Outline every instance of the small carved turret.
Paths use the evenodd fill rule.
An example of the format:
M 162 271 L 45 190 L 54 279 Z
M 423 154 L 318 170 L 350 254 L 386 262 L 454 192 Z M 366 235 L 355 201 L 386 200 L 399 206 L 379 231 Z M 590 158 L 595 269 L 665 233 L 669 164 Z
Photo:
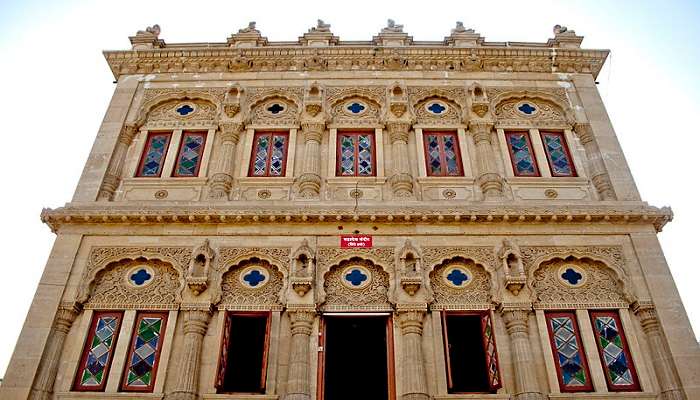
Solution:
M 400 255 L 401 278 L 400 279 L 402 288 L 411 296 L 414 296 L 422 286 L 422 272 L 421 259 L 417 250 L 408 239 L 406 241 Z
M 203 244 L 198 247 L 192 254 L 186 278 L 186 282 L 192 293 L 196 296 L 208 288 L 208 279 L 211 261 L 212 261 L 215 255 L 214 250 L 210 247 L 208 239 L 206 239 Z
M 238 33 L 231 35 L 227 41 L 230 47 L 235 47 L 239 48 L 252 47 L 265 46 L 268 41 L 266 37 L 261 36 L 260 31 L 256 27 L 256 21 L 250 21 L 247 27 L 238 30 Z
M 304 239 L 292 258 L 292 274 L 291 281 L 292 289 L 301 297 L 305 296 L 312 288 L 314 269 L 315 271 L 315 260 L 313 250 L 310 248 L 306 239 Z
M 161 31 L 160 27 L 157 23 L 155 25 L 148 27 L 144 30 L 137 31 L 136 35 L 129 37 L 133 50 L 137 50 L 159 48 L 165 47 L 165 42 L 161 39 L 159 39 L 159 35 Z
M 526 283 L 526 277 L 520 251 L 517 245 L 508 239 L 504 239 L 501 246 L 497 251 L 497 255 L 499 259 L 504 272 L 506 289 L 510 291 L 514 296 L 518 295 Z
M 489 100 L 485 91 L 482 86 L 477 83 L 473 83 L 469 89 L 469 93 L 471 102 L 471 111 L 475 113 L 479 118 L 484 118 L 489 110 Z

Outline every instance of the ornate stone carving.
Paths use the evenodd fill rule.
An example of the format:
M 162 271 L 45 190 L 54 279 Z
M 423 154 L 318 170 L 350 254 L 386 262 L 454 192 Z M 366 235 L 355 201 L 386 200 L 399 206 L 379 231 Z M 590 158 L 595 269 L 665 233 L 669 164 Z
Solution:
M 357 258 L 353 258 L 333 267 L 329 271 L 324 274 L 324 290 L 326 295 L 325 302 L 322 306 L 324 310 L 328 311 L 337 310 L 335 311 L 358 309 L 371 310 L 391 310 L 388 296 L 389 288 L 389 274 L 369 260 Z M 342 282 L 344 278 L 342 275 L 345 268 L 351 265 L 359 265 L 367 269 L 371 274 L 371 282 L 363 288 L 359 289 L 350 288 Z
M 165 47 L 165 42 L 158 38 L 162 28 L 157 24 L 152 25 L 143 30 L 138 30 L 135 36 L 129 37 L 133 50 L 141 50 L 157 48 L 161 48 Z
M 211 314 L 211 310 L 194 309 L 183 312 L 184 324 L 184 344 L 178 349 L 180 352 L 180 368 L 176 369 L 175 389 L 166 395 L 165 399 L 170 400 L 198 400 L 199 376 L 203 338 L 207 331 Z
M 93 247 L 90 252 L 87 263 L 81 278 L 81 282 L 78 292 L 77 300 L 80 304 L 86 302 L 92 291 L 93 283 L 98 273 L 114 263 L 126 260 L 152 260 L 161 261 L 167 263 L 179 273 L 179 277 L 180 287 L 176 290 L 178 297 L 185 285 L 184 273 L 183 272 L 189 264 L 191 256 L 192 249 L 187 247 Z
M 374 98 L 365 96 L 366 90 L 351 90 L 346 92 L 348 96 L 340 97 L 334 102 L 330 104 L 330 112 L 333 123 L 352 126 L 376 126 L 381 124 L 381 112 L 382 110 L 381 103 L 376 102 Z M 357 103 L 362 104 L 367 108 L 359 114 L 353 114 L 347 109 L 348 104 Z
M 400 278 L 401 286 L 410 296 L 414 296 L 422 286 L 423 278 L 423 270 L 420 253 L 413 245 L 411 241 L 407 239 L 399 253 Z
M 452 126 L 462 124 L 462 108 L 457 104 L 449 99 L 435 96 L 424 100 L 414 105 L 414 110 L 416 117 L 416 123 L 421 125 L 440 126 L 448 125 Z M 439 114 L 436 114 L 429 111 L 427 107 L 433 104 L 436 100 L 444 103 L 447 105 L 446 110 Z
M 262 260 L 251 259 L 235 266 L 223 275 L 221 285 L 221 301 L 216 303 L 219 307 L 229 309 L 242 309 L 246 310 L 257 309 L 269 309 L 274 306 L 282 306 L 281 294 L 284 286 L 284 276 L 275 266 L 266 261 Z M 249 266 L 254 266 L 265 269 L 269 275 L 268 281 L 261 288 L 245 286 L 241 283 L 243 279 L 241 275 Z
M 214 250 L 210 247 L 208 239 L 205 239 L 204 243 L 193 251 L 186 279 L 187 284 L 192 293 L 196 296 L 208 288 L 208 283 L 210 267 L 212 261 L 215 256 Z
M 496 253 L 499 260 L 505 276 L 505 286 L 514 296 L 518 295 L 525 285 L 527 280 L 521 254 L 518 245 L 507 239 L 504 239 L 500 247 L 497 248 Z
M 489 308 L 491 303 L 491 285 L 489 274 L 480 266 L 476 264 L 473 260 L 458 257 L 442 263 L 434 268 L 429 274 L 430 283 L 434 296 L 434 302 L 430 307 L 434 309 L 462 309 Z M 446 283 L 444 276 L 447 271 L 456 266 L 467 269 L 471 275 L 466 283 L 464 288 L 451 286 Z
M 513 365 L 515 385 L 515 395 L 512 397 L 516 400 L 542 400 L 545 398 L 539 390 L 537 380 L 532 367 L 534 360 L 528 334 L 528 321 L 532 310 L 524 305 L 518 305 L 518 307 L 505 307 L 501 308 L 502 315 L 510 340 L 510 346 L 513 359 Z
M 292 288 L 299 296 L 303 297 L 312 289 L 314 272 L 315 272 L 315 257 L 313 249 L 310 248 L 306 239 L 304 239 L 299 247 L 295 252 L 291 260 L 291 266 L 292 276 L 291 280 Z
M 84 307 L 103 309 L 176 309 L 181 299 L 181 285 L 180 272 L 167 263 L 159 260 L 148 260 L 144 258 L 122 262 L 118 262 L 109 266 L 97 274 L 91 294 Z M 151 282 L 147 285 L 140 287 L 129 284 L 128 276 L 132 268 L 146 264 L 155 272 Z

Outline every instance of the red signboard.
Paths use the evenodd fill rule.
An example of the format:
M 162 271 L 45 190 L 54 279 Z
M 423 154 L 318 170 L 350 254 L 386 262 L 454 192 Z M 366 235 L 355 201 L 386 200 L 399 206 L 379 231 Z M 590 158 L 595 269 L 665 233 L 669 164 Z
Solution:
M 372 248 L 372 235 L 340 235 L 340 244 L 341 248 Z

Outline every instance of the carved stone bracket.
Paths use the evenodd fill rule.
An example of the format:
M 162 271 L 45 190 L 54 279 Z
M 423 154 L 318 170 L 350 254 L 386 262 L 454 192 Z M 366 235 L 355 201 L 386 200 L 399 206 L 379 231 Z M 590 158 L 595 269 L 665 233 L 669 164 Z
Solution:
M 210 247 L 208 239 L 206 239 L 203 244 L 196 249 L 192 254 L 192 255 L 186 279 L 187 284 L 192 293 L 196 296 L 206 290 L 208 286 L 209 273 L 211 266 L 211 262 L 215 256 L 214 250 Z

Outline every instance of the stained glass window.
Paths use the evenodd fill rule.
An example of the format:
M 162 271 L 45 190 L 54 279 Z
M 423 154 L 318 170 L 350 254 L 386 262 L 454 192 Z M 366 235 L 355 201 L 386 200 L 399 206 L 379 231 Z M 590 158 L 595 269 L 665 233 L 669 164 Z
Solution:
M 122 391 L 129 391 L 152 392 L 156 376 L 158 363 L 163 343 L 163 338 L 168 314 L 161 312 L 142 312 L 137 314 L 132 340 L 127 358 L 126 367 L 121 387 Z
M 172 132 L 150 132 L 147 137 L 146 142 L 139 166 L 136 176 L 139 177 L 160 177 L 170 141 Z
M 607 383 L 609 391 L 632 391 L 639 390 L 639 385 L 636 373 L 620 320 L 619 315 L 616 311 L 591 311 L 590 314 L 598 348 L 605 373 Z
M 277 133 L 255 133 L 253 151 L 251 162 L 250 176 L 262 177 L 263 176 L 284 176 L 285 172 L 286 161 L 288 142 L 288 132 L 281 132 Z
M 90 328 L 81 359 L 74 386 L 75 390 L 84 391 L 103 391 L 105 386 L 117 339 L 122 318 L 122 314 L 117 312 L 95 312 L 93 316 Z
M 183 134 L 177 159 L 177 163 L 173 172 L 173 176 L 178 177 L 194 177 L 198 176 L 204 148 L 206 140 L 206 132 L 184 132 Z
M 575 168 L 573 164 L 572 159 L 565 140 L 564 134 L 560 132 L 541 132 L 542 140 L 548 160 L 552 175 L 553 176 L 576 176 Z
M 482 335 L 484 343 L 484 349 L 486 357 L 486 365 L 490 389 L 495 390 L 501 387 L 502 385 L 499 372 L 497 352 L 496 347 L 492 321 L 489 313 L 488 313 L 481 316 Z
M 425 132 L 424 139 L 426 156 L 427 170 L 429 176 L 462 176 L 461 162 L 459 154 L 459 149 L 457 135 L 453 132 Z
M 340 176 L 375 176 L 374 165 L 374 134 L 370 132 L 360 132 L 358 133 L 342 133 L 338 135 L 338 165 L 337 174 Z
M 555 363 L 558 373 L 558 379 L 561 391 L 566 392 L 592 391 L 593 388 L 576 320 L 575 312 L 553 312 L 546 314 L 549 336 Z
M 517 176 L 539 176 L 539 172 L 530 140 L 528 132 L 505 132 L 506 139 L 511 158 L 514 174 Z

